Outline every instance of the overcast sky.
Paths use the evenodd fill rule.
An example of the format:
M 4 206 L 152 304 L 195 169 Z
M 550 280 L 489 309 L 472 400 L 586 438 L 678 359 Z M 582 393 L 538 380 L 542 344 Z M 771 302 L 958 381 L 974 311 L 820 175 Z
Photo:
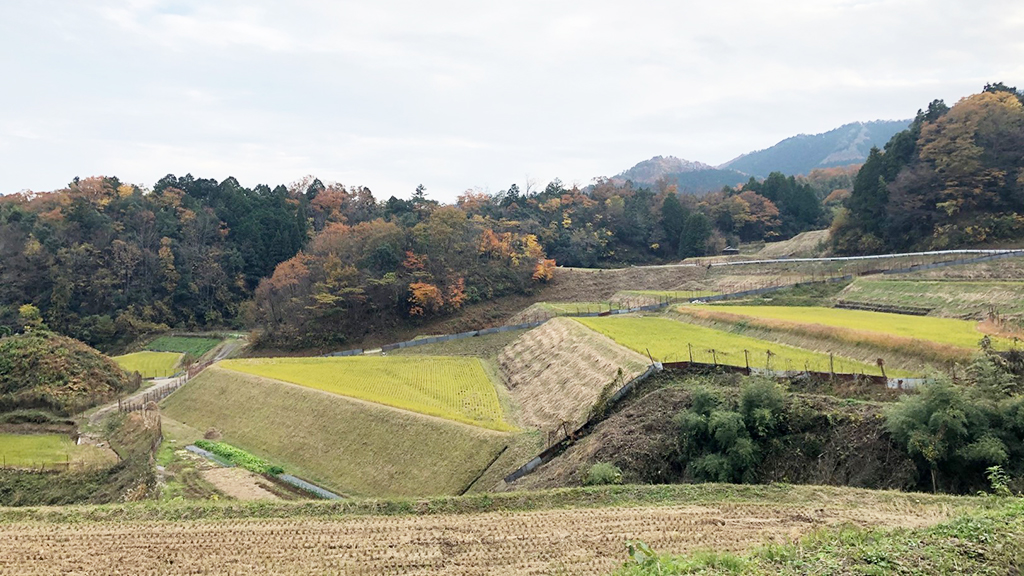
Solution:
M 75 176 L 110 175 L 149 187 L 166 173 L 221 179 L 233 175 L 244 185 L 289 183 L 309 174 L 350 185 L 367 185 L 378 197 L 407 196 L 421 182 L 431 197 L 448 201 L 469 187 L 494 192 L 530 178 L 541 186 L 554 177 L 582 185 L 658 154 L 717 164 L 799 133 L 819 133 L 856 120 L 908 118 L 936 97 L 952 103 L 994 80 L 1024 86 L 1024 1 L 823 0 L 683 2 L 679 1 L 376 1 L 2 0 L 0 11 L 0 193 L 61 188 Z

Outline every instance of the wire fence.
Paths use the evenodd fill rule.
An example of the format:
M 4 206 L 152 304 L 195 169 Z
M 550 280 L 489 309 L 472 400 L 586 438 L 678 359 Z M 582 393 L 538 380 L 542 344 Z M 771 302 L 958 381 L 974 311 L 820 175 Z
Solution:
M 215 362 L 212 359 L 204 362 L 191 365 L 180 375 L 167 382 L 156 385 L 151 389 L 124 399 L 118 399 L 118 412 L 132 412 L 142 410 L 151 402 L 159 402 L 184 385 L 193 378 Z
M 97 470 L 103 468 L 109 467 L 110 463 L 102 463 L 91 461 L 74 461 L 70 460 L 70 455 L 66 455 L 64 461 L 38 461 L 15 459 L 8 460 L 7 456 L 0 454 L 0 469 L 36 472 L 61 472 L 74 471 L 79 472 Z

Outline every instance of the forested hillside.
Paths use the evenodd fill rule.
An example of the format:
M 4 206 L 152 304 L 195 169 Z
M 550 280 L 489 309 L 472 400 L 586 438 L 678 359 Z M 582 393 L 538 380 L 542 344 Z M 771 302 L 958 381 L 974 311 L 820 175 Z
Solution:
M 553 181 L 538 193 L 521 193 L 516 185 L 495 195 L 467 191 L 451 206 L 429 199 L 422 186 L 408 199 L 376 200 L 367 188 L 322 183 L 314 177 L 286 186 L 245 188 L 232 178 L 222 181 L 166 176 L 148 190 L 103 176 L 75 181 L 66 189 L 45 193 L 30 193 L 0 197 L 0 329 L 11 332 L 23 326 L 17 310 L 26 303 L 38 307 L 48 327 L 108 351 L 145 333 L 168 329 L 256 325 L 270 341 L 292 345 L 350 341 L 368 332 L 453 312 L 463 305 L 515 293 L 528 293 L 550 276 L 553 264 L 590 267 L 654 262 L 711 254 L 739 241 L 784 238 L 825 224 L 819 193 L 810 184 L 777 174 L 697 198 L 663 181 L 652 189 L 602 179 L 585 191 Z
M 259 279 L 271 273 L 277 263 L 292 256 L 305 242 L 308 228 L 303 207 L 284 187 L 245 189 L 232 178 L 223 182 L 167 176 L 149 192 L 112 178 L 90 178 L 73 182 L 67 189 L 46 193 L 0 196 L 0 323 L 8 332 L 21 326 L 17 308 L 26 303 L 37 305 L 50 328 L 102 348 L 136 335 L 171 326 L 221 326 L 237 319 L 240 304 L 249 298 Z
M 250 320 L 261 329 L 261 340 L 280 346 L 308 345 L 315 346 L 346 342 L 427 318 L 454 313 L 464 305 L 505 295 L 529 293 L 552 276 L 554 265 L 585 266 L 647 262 L 717 253 L 726 243 L 787 237 L 825 224 L 819 196 L 810 185 L 776 173 L 761 182 L 752 179 L 739 189 L 727 189 L 700 199 L 679 194 L 675 186 L 662 185 L 658 191 L 602 180 L 587 191 L 565 188 L 556 180 L 539 193 L 524 196 L 515 186 L 494 196 L 465 192 L 453 207 L 429 201 L 421 187 L 410 201 L 392 198 L 380 208 L 380 219 L 353 224 L 335 208 L 346 205 L 344 190 L 326 187 L 309 202 L 319 208 L 313 228 L 318 232 L 304 251 L 277 266 L 273 275 L 259 283 Z
M 918 113 L 910 128 L 893 136 L 883 150 L 873 149 L 856 178 L 852 193 L 833 223 L 833 237 L 836 250 L 843 253 L 874 253 L 893 250 L 954 248 L 988 243 L 1019 242 L 1024 235 L 1024 93 L 1000 83 L 986 86 L 983 92 L 963 99 L 951 108 L 938 99 Z
M 748 153 L 723 164 L 718 168 L 732 170 L 759 177 L 765 177 L 775 171 L 797 175 L 808 174 L 812 170 L 860 163 L 864 161 L 871 148 L 886 142 L 896 133 L 905 129 L 910 121 L 900 120 L 850 123 L 824 133 L 812 135 L 803 134 L 786 139 L 767 149 Z

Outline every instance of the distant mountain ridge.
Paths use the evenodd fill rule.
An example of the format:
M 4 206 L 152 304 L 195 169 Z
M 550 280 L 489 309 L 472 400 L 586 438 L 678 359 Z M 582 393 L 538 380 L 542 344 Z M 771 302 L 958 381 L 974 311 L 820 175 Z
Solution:
M 666 174 L 681 173 L 716 169 L 712 166 L 701 162 L 685 160 L 672 156 L 663 156 L 659 155 L 638 163 L 631 168 L 617 175 L 614 179 L 629 180 L 635 183 L 653 183 Z
M 876 146 L 880 148 L 895 134 L 908 128 L 910 124 L 909 120 L 858 122 L 850 123 L 824 133 L 811 135 L 802 134 L 785 139 L 769 148 L 744 154 L 718 166 L 717 169 L 728 169 L 759 177 L 765 177 L 776 170 L 788 175 L 806 174 L 815 169 L 861 163 L 866 159 L 871 148 Z
M 824 133 L 811 135 L 802 134 L 785 139 L 767 149 L 746 153 L 716 167 L 701 162 L 660 155 L 640 162 L 610 179 L 616 182 L 632 181 L 636 185 L 652 185 L 662 179 L 677 186 L 680 192 L 698 194 L 718 190 L 725 186 L 734 186 L 746 182 L 751 176 L 763 178 L 775 171 L 788 175 L 806 174 L 815 169 L 863 163 L 872 147 L 882 148 L 891 137 L 909 127 L 910 120 L 878 120 L 867 122 L 853 122 Z
M 639 185 L 652 185 L 662 179 L 677 186 L 679 192 L 699 195 L 711 191 L 720 189 L 724 186 L 734 186 L 748 180 L 749 176 L 734 170 L 723 170 L 701 162 L 686 160 L 671 156 L 656 156 L 648 160 L 642 161 L 612 178 L 613 181 L 620 182 L 630 181 Z

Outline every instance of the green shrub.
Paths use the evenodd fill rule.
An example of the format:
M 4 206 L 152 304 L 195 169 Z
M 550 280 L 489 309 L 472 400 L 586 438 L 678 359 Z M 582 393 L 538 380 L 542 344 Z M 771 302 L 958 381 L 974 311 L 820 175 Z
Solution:
M 944 378 L 937 378 L 915 395 L 904 398 L 886 412 L 886 426 L 894 438 L 917 460 L 922 471 L 929 477 L 932 490 L 937 492 L 940 487 L 957 492 L 973 491 L 986 485 L 985 470 L 993 466 L 1006 466 L 1010 475 L 1021 475 L 1020 461 L 1024 451 L 1024 398 L 1018 396 L 997 401 L 988 396 L 991 390 L 959 386 Z
M 724 402 L 712 391 L 704 387 L 695 388 L 691 396 L 691 406 L 675 416 L 674 422 L 679 431 L 679 451 L 681 463 L 695 480 L 721 482 L 753 482 L 755 470 L 765 451 L 764 445 L 776 436 L 785 415 L 785 397 L 777 384 L 769 380 L 753 379 L 742 388 L 738 406 Z
M 622 472 L 618 467 L 612 464 L 602 462 L 594 465 L 590 468 L 583 483 L 589 486 L 618 484 L 622 484 Z
M 226 443 L 206 440 L 196 440 L 195 445 L 214 454 L 223 458 L 236 465 L 259 474 L 267 474 L 276 475 L 284 472 L 283 468 L 276 465 L 272 465 L 265 460 L 243 450 Z

